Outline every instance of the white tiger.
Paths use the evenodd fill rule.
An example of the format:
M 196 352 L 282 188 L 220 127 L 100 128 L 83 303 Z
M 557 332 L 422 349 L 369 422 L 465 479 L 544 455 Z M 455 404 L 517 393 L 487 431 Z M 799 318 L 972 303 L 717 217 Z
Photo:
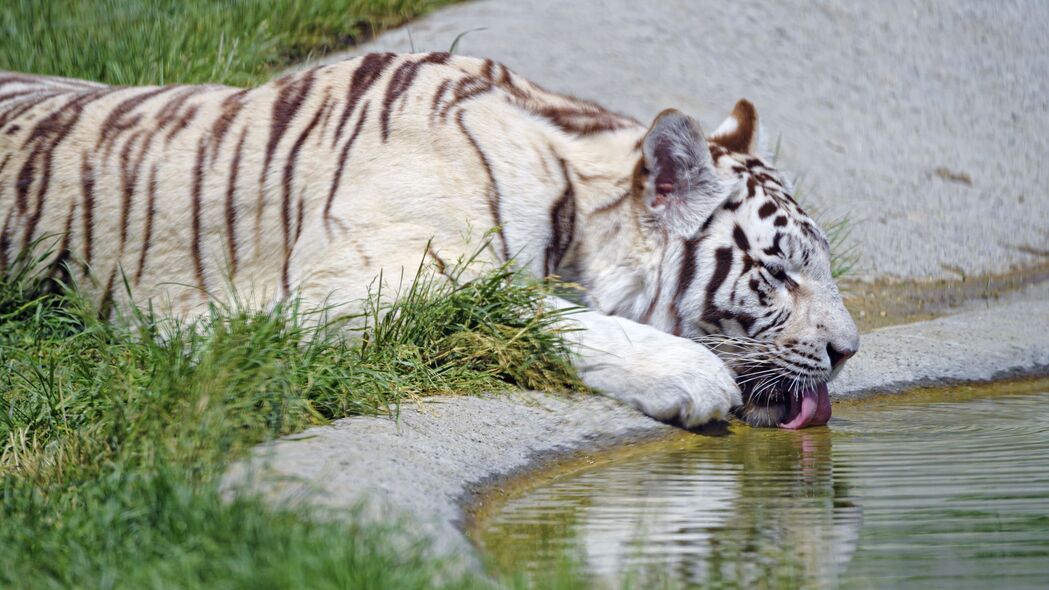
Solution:
M 469 232 L 496 227 L 492 259 L 512 261 L 537 277 L 558 274 L 583 286 L 590 310 L 573 315 L 577 367 L 585 383 L 656 418 L 690 427 L 735 413 L 750 423 L 795 428 L 826 423 L 831 413 L 826 384 L 858 346 L 857 331 L 831 278 L 828 243 L 821 231 L 792 199 L 784 177 L 755 153 L 757 118 L 751 103 L 742 100 L 708 142 L 695 120 L 674 110 L 663 111 L 649 127 L 589 102 L 545 91 L 492 61 L 439 53 L 405 55 L 375 54 L 293 73 L 251 90 L 210 85 L 118 88 L 74 80 L 0 73 L 0 268 L 7 269 L 19 252 L 46 234 L 63 236 L 51 262 L 70 273 L 103 306 L 123 301 L 122 276 L 126 276 L 136 299 L 162 304 L 173 314 L 195 314 L 211 298 L 223 299 L 234 290 L 262 306 L 295 293 L 308 303 L 361 299 L 381 269 L 388 275 L 415 269 L 427 242 L 435 265 L 469 252 Z M 717 342 L 716 354 L 697 341 Z

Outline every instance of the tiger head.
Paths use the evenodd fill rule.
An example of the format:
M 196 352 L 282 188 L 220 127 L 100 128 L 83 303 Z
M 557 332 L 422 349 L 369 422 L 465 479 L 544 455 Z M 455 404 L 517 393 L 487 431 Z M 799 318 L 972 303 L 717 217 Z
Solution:
M 653 302 L 640 320 L 703 343 L 716 352 L 736 374 L 743 402 L 733 413 L 752 425 L 798 428 L 826 423 L 832 414 L 826 385 L 859 348 L 858 332 L 832 277 L 829 241 L 822 230 L 793 199 L 789 180 L 758 154 L 758 121 L 753 105 L 741 99 L 728 119 L 707 139 L 694 119 L 674 110 L 661 112 L 641 142 L 641 156 L 634 171 L 632 199 L 643 234 L 662 236 L 659 287 L 664 305 Z

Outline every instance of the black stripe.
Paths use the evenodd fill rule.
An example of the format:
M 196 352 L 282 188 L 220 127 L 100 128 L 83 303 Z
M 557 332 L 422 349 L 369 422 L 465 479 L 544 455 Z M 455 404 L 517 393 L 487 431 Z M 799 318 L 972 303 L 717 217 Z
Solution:
M 33 85 L 43 86 L 51 80 L 49 80 L 43 77 L 21 74 L 11 73 L 0 74 L 0 87 L 15 83 L 21 83 Z
M 191 192 L 191 211 L 192 233 L 191 250 L 197 282 L 202 294 L 207 292 L 205 283 L 204 268 L 201 247 L 202 219 L 202 196 L 204 169 L 204 162 L 206 155 L 207 142 L 205 137 L 200 137 L 193 172 Z
M 727 318 L 727 314 L 716 306 L 714 299 L 717 292 L 727 278 L 731 269 L 733 261 L 733 249 L 729 247 L 722 247 L 715 250 L 715 267 L 710 280 L 706 287 L 705 305 L 702 317 L 703 321 L 713 324 L 719 325 L 720 320 Z
M 0 231 L 0 270 L 6 273 L 9 262 L 9 257 L 8 252 L 10 248 L 10 236 L 11 224 L 14 212 L 14 209 L 9 209 L 6 217 L 2 231 Z
M 124 252 L 127 236 L 129 220 L 132 204 L 132 199 L 138 176 L 133 172 L 130 162 L 130 152 L 138 138 L 141 137 L 142 131 L 136 131 L 125 144 L 120 154 L 121 188 L 120 217 L 119 252 L 121 256 Z
M 697 267 L 696 256 L 696 250 L 701 238 L 693 238 L 684 241 L 681 262 L 681 266 L 679 270 L 679 280 L 671 304 L 671 309 L 674 315 L 674 326 L 671 332 L 676 335 L 681 335 L 683 330 L 683 318 L 680 309 L 680 303 L 693 281 Z
M 282 269 L 282 284 L 286 295 L 289 290 L 289 267 L 292 248 L 290 232 L 292 197 L 292 188 L 294 173 L 299 151 L 310 134 L 320 121 L 324 109 L 317 109 L 314 116 L 293 145 L 286 162 L 282 179 L 282 204 L 281 215 L 284 245 L 284 259 Z
M 463 120 L 464 110 L 458 110 L 456 117 L 458 126 L 475 151 L 481 162 L 489 179 L 489 189 L 487 193 L 488 206 L 502 243 L 502 253 L 504 262 L 510 259 L 509 248 L 503 228 L 500 210 L 500 204 L 501 198 L 497 182 L 488 159 L 478 143 L 468 131 Z
M 769 201 L 764 204 L 759 208 L 758 213 L 760 218 L 763 219 L 767 218 L 774 214 L 778 209 L 778 208 L 774 202 Z
M 381 133 L 383 141 L 388 140 L 390 131 L 389 126 L 392 108 L 397 99 L 409 90 L 422 66 L 428 64 L 442 64 L 447 62 L 450 54 L 444 53 L 432 53 L 417 61 L 407 61 L 396 69 L 387 85 L 380 116 Z
M 248 129 L 245 127 L 236 146 L 231 164 L 224 206 L 227 243 L 229 258 L 231 277 L 236 274 L 238 263 L 238 252 L 236 234 L 236 225 L 237 215 L 235 199 L 236 193 L 236 184 L 244 145 Z
M 556 201 L 550 211 L 551 237 L 545 251 L 545 275 L 554 275 L 563 257 L 571 245 L 574 235 L 576 206 L 575 201 L 575 191 L 570 177 L 567 163 L 564 159 L 560 159 L 562 170 L 566 185 L 561 197 Z
M 77 96 L 37 124 L 23 145 L 25 151 L 32 144 L 32 149 L 19 173 L 16 185 L 16 206 L 19 214 L 26 214 L 28 207 L 28 193 L 34 182 L 39 179 L 34 207 L 25 226 L 21 248 L 25 248 L 32 240 L 37 225 L 42 215 L 44 202 L 48 193 L 52 172 L 54 152 L 61 143 L 66 139 L 78 122 L 85 106 L 118 89 L 105 88 Z
M 432 100 L 430 118 L 431 123 L 433 122 L 434 116 L 439 112 L 440 102 L 444 95 L 451 81 L 448 79 L 444 79 L 435 92 Z
M 25 99 L 21 101 L 17 101 L 12 105 L 0 111 L 0 128 L 8 123 L 16 119 L 27 111 L 34 108 L 51 99 L 65 93 L 52 92 L 38 94 L 34 97 Z
M 343 110 L 336 131 L 335 142 L 340 141 L 345 126 L 355 109 L 358 102 L 363 96 L 381 76 L 389 64 L 397 57 L 391 53 L 372 53 L 363 57 L 360 64 L 354 72 L 346 95 L 346 106 Z
M 99 150 L 105 147 L 105 158 L 109 155 L 112 144 L 120 133 L 136 125 L 141 120 L 141 115 L 129 118 L 125 117 L 144 102 L 162 93 L 170 91 L 178 87 L 172 86 L 165 86 L 146 91 L 123 100 L 115 105 L 101 125 L 95 149 Z
M 769 331 L 782 325 L 790 315 L 789 310 L 785 309 L 777 313 L 776 317 L 769 321 L 768 324 L 763 327 L 750 336 L 755 338 Z
M 100 317 L 107 320 L 110 318 L 113 308 L 113 299 L 112 292 L 117 271 L 118 270 L 114 267 L 111 271 L 106 284 L 105 290 L 100 301 L 98 312 Z
M 155 110 L 154 118 L 157 123 L 157 132 L 175 120 L 185 102 L 191 97 L 203 91 L 204 87 L 196 86 L 175 86 L 180 92 L 173 97 L 169 97 L 165 103 Z
M 153 224 L 153 220 L 155 215 L 155 202 L 157 183 L 157 164 L 154 164 L 151 169 L 147 187 L 147 196 L 146 215 L 144 227 L 143 243 L 135 279 L 136 286 L 140 282 L 143 272 L 147 257 L 151 244 Z
M 186 109 L 182 113 L 178 118 L 174 120 L 175 124 L 168 132 L 165 138 L 165 142 L 169 143 L 181 132 L 186 129 L 199 111 L 200 105 L 192 105 Z
M 757 319 L 752 315 L 740 312 L 733 315 L 732 318 L 739 323 L 744 332 L 750 335 L 750 331 Z
M 84 200 L 84 215 L 83 219 L 84 231 L 84 254 L 83 258 L 86 265 L 90 266 L 92 261 L 93 245 L 93 230 L 94 208 L 95 204 L 94 191 L 95 182 L 93 169 L 90 163 L 88 154 L 85 150 L 82 155 L 81 170 L 81 187 Z
M 222 102 L 222 108 L 221 112 L 212 125 L 210 142 L 212 166 L 214 165 L 219 151 L 227 133 L 244 105 L 243 97 L 249 90 L 241 90 L 225 98 Z
M 750 247 L 749 241 L 743 229 L 737 224 L 736 224 L 733 231 L 733 237 L 736 244 L 739 249 L 744 252 L 748 251 Z
M 256 239 L 261 241 L 262 221 L 266 200 L 265 181 L 278 144 L 288 129 L 292 120 L 301 108 L 314 83 L 316 70 L 308 70 L 298 81 L 290 76 L 280 79 L 276 82 L 280 90 L 272 108 L 270 133 L 265 152 L 263 167 L 260 175 L 258 199 L 256 211 L 255 224 Z
M 446 265 L 444 261 L 439 257 L 432 247 L 428 245 L 427 253 L 433 260 L 437 270 L 441 274 L 446 275 Z
M 300 193 L 297 204 L 296 225 L 293 240 L 296 242 L 301 234 L 303 223 L 305 206 L 305 202 L 303 193 Z
M 354 143 L 361 131 L 368 114 L 370 103 L 365 102 L 360 116 L 352 134 L 343 147 L 340 153 L 335 173 L 330 191 L 324 209 L 324 217 L 326 228 L 330 219 L 330 213 L 334 198 L 339 188 L 343 173 L 347 165 L 350 151 Z
M 29 90 L 23 90 L 11 92 L 4 94 L 0 94 L 0 103 L 8 102 L 9 101 L 20 97 L 24 97 L 40 93 L 40 90 L 31 89 Z
M 75 199 L 70 202 L 69 210 L 62 234 L 62 238 L 56 251 L 57 255 L 52 265 L 52 270 L 50 277 L 68 286 L 70 279 L 67 264 L 70 254 L 69 246 L 73 229 L 73 223 L 77 206 L 77 202 Z
M 441 110 L 440 116 L 442 120 L 446 120 L 447 116 L 454 107 L 463 102 L 486 93 L 492 90 L 493 86 L 490 81 L 480 78 L 470 76 L 462 79 L 457 83 L 451 100 L 444 104 Z

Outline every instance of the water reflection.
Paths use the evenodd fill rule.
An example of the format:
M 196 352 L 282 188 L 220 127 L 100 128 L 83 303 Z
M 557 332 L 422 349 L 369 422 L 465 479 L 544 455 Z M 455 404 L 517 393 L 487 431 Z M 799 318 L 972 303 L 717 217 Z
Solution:
M 725 437 L 688 437 L 672 446 L 557 478 L 508 501 L 481 524 L 475 537 L 502 567 L 544 572 L 567 555 L 575 556 L 588 572 L 606 581 L 622 580 L 624 575 L 694 587 L 741 588 L 927 587 L 950 579 L 949 587 L 984 587 L 993 580 L 1010 580 L 1006 586 L 1049 587 L 1049 545 L 1049 393 L 981 400 L 872 407 L 841 412 L 831 427 L 794 432 L 740 428 Z
M 733 520 L 711 532 L 710 552 L 705 561 L 708 566 L 679 579 L 695 583 L 719 581 L 750 588 L 775 581 L 797 586 L 803 580 L 835 580 L 843 573 L 855 550 L 864 514 L 849 494 L 849 483 L 832 462 L 832 436 L 823 429 L 798 433 L 784 440 L 779 432 L 749 431 L 737 439 L 736 444 L 726 441 L 729 460 L 738 467 L 739 492 L 729 509 Z
M 849 496 L 848 485 L 831 461 L 832 438 L 825 429 L 789 433 L 767 430 L 744 429 L 732 436 L 700 442 L 701 450 L 686 442 L 677 449 L 557 481 L 511 501 L 485 524 L 484 544 L 505 565 L 519 564 L 521 549 L 532 554 L 529 565 L 537 569 L 564 554 L 565 549 L 583 560 L 591 572 L 611 580 L 628 571 L 646 577 L 663 577 L 698 585 L 731 580 L 734 585 L 752 588 L 774 580 L 781 582 L 838 578 L 854 552 L 862 520 L 862 511 Z

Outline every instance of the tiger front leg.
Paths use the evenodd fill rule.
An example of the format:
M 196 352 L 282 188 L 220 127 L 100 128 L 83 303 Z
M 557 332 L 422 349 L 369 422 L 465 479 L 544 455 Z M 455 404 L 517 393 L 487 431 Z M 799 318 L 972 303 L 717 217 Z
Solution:
M 623 402 L 658 420 L 690 428 L 715 420 L 728 418 L 731 408 L 741 404 L 741 394 L 732 372 L 716 355 L 700 344 L 621 317 L 606 315 L 592 310 L 567 314 L 568 329 L 567 336 L 573 343 L 574 364 L 584 383 L 605 395 Z M 554 303 L 556 307 L 563 308 L 571 304 L 559 300 Z

